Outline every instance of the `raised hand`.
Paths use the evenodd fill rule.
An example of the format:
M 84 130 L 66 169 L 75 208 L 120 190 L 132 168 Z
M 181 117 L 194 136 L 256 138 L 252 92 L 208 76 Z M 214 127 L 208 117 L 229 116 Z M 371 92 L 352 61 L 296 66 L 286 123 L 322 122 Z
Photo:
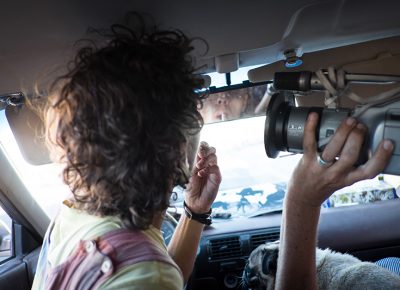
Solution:
M 375 153 L 366 163 L 357 167 L 353 166 L 357 162 L 367 128 L 363 124 L 359 123 L 353 118 L 349 118 L 342 122 L 331 141 L 327 145 L 320 155 L 317 151 L 317 146 L 315 138 L 315 132 L 318 122 L 318 114 L 311 113 L 306 124 L 303 145 L 304 154 L 294 172 L 289 185 L 289 198 L 313 206 L 319 206 L 335 191 L 341 188 L 352 184 L 363 179 L 369 179 L 374 177 L 384 169 L 390 158 L 393 149 L 393 145 L 391 141 L 387 140 L 382 141 Z
M 205 142 L 200 142 L 200 144 L 190 180 L 185 193 L 185 203 L 192 211 L 199 214 L 208 212 L 210 209 L 212 204 L 216 197 L 222 178 L 217 162 L 216 149 L 210 146 Z

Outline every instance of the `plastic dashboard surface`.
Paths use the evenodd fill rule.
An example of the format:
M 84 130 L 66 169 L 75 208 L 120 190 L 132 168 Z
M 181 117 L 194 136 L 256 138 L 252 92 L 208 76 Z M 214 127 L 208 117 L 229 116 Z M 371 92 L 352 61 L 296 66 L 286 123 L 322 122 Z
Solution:
M 240 277 L 248 256 L 254 248 L 266 241 L 273 241 L 279 239 L 280 225 L 282 217 L 281 213 L 274 213 L 265 216 L 250 218 L 235 219 L 228 221 L 214 224 L 204 230 L 200 244 L 199 251 L 192 277 L 186 289 L 240 289 Z M 323 248 L 329 247 L 334 250 L 353 254 L 363 260 L 373 261 L 388 256 L 400 256 L 400 225 L 398 221 L 400 217 L 400 199 L 384 201 L 368 204 L 326 209 L 322 209 L 318 232 L 318 247 Z

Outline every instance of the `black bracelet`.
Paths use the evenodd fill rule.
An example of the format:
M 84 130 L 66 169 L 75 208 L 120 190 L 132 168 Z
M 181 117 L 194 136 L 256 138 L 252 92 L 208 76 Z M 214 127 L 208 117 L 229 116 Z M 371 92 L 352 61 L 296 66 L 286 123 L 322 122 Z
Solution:
M 212 221 L 211 216 L 212 210 L 210 209 L 207 213 L 199 214 L 193 212 L 189 209 L 184 200 L 183 205 L 185 213 L 188 218 L 196 221 L 203 224 L 207 225 L 211 225 Z

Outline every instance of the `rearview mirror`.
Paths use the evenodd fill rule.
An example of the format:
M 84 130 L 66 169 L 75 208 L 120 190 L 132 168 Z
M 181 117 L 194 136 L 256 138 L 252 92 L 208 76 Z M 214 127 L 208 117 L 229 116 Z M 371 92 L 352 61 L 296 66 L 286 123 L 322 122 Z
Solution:
M 210 89 L 210 93 L 204 101 L 202 107 L 198 108 L 203 118 L 205 123 L 211 123 L 223 121 L 228 121 L 246 117 L 251 117 L 265 114 L 265 111 L 268 104 L 271 93 L 271 86 L 268 82 L 253 84 L 255 83 L 245 82 L 242 84 L 218 88 L 212 87 Z

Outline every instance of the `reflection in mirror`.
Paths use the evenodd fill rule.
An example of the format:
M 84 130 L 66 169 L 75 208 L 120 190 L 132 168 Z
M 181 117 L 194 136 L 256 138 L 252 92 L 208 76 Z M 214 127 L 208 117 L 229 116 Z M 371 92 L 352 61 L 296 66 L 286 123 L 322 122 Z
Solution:
M 245 117 L 250 117 L 264 114 L 273 89 L 271 84 L 261 84 L 243 88 L 244 87 L 232 86 L 233 90 L 228 87 L 215 89 L 216 92 L 210 93 L 207 98 L 203 102 L 203 106 L 199 110 L 203 118 L 205 123 L 210 123 L 233 120 Z

